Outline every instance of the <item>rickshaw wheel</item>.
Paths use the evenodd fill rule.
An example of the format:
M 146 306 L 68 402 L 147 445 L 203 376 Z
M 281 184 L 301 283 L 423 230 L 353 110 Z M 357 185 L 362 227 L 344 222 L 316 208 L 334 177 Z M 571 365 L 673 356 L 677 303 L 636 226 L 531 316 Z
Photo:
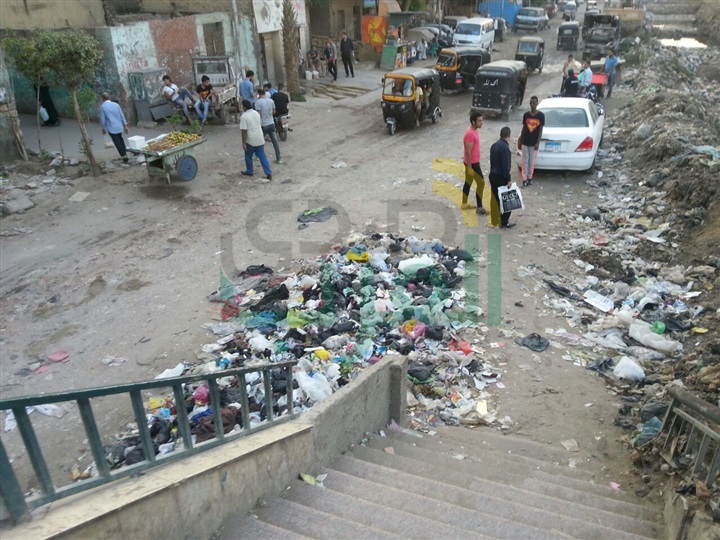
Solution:
M 433 124 L 437 124 L 439 121 L 439 116 L 440 118 L 439 112 L 440 111 L 436 108 L 433 113 L 432 118 L 432 122 Z
M 392 124 L 388 124 L 388 129 L 389 133 L 391 136 L 395 134 L 396 132 L 396 124 L 394 123 L 390 123 Z

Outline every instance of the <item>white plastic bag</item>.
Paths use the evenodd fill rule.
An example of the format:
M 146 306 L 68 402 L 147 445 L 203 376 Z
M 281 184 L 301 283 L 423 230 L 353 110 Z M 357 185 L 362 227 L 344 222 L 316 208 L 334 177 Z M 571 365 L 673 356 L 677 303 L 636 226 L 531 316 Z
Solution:
M 619 362 L 615 367 L 612 373 L 617 377 L 632 381 L 640 381 L 644 380 L 645 376 L 644 370 L 637 363 L 627 356 L 623 356 Z
M 41 106 L 39 110 L 39 114 L 43 122 L 47 122 L 49 119 L 50 118 L 48 113 L 46 109 L 45 108 Z
M 401 261 L 398 266 L 400 272 L 406 275 L 413 276 L 421 269 L 430 267 L 434 265 L 434 260 L 428 255 L 424 255 L 420 257 L 415 257 Z
M 107 132 L 103 135 L 104 139 L 104 144 L 105 148 L 109 148 L 113 147 L 114 144 L 110 136 Z
M 631 337 L 647 347 L 666 353 L 671 353 L 682 350 L 683 346 L 680 342 L 669 339 L 653 332 L 649 325 L 641 321 L 631 324 L 629 331 L 630 338 Z
M 524 205 L 521 192 L 514 181 L 511 186 L 512 187 L 502 186 L 498 188 L 498 195 L 500 210 L 501 213 L 523 210 L 525 208 Z
M 303 370 L 298 370 L 294 375 L 300 388 L 308 399 L 309 399 L 315 403 L 321 402 L 332 394 L 332 388 L 326 377 L 321 373 L 315 373 L 311 376 Z

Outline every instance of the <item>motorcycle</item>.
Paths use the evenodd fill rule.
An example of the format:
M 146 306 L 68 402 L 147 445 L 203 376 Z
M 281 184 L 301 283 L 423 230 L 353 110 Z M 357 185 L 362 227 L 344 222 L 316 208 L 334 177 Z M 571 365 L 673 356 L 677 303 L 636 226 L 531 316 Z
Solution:
M 291 116 L 289 112 L 288 114 L 283 115 L 275 117 L 275 124 L 279 139 L 282 141 L 286 141 L 288 132 L 292 130 L 288 126 Z

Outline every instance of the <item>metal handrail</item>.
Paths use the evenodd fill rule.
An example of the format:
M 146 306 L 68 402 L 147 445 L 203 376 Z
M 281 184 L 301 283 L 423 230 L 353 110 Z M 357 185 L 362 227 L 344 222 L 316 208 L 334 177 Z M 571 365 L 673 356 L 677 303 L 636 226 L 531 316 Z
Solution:
M 229 369 L 209 374 L 176 377 L 33 396 L 26 396 L 0 400 L 0 410 L 12 410 L 35 475 L 43 492 L 26 497 L 23 493 L 4 446 L 0 438 L 0 493 L 14 522 L 26 519 L 34 508 L 96 487 L 212 448 L 241 436 L 256 432 L 295 416 L 293 409 L 293 380 L 292 369 L 297 360 L 257 366 Z M 54 485 L 26 408 L 37 405 L 50 404 L 59 402 L 76 402 L 99 476 L 58 487 Z M 107 461 L 90 399 L 111 396 L 129 394 L 144 456 L 143 461 L 112 471 Z M 239 377 L 244 383 L 246 374 L 261 372 L 264 388 L 266 421 L 258 426 L 250 427 L 249 402 L 246 384 L 239 384 L 242 430 L 226 435 L 223 429 L 218 378 Z M 166 454 L 156 456 L 147 422 L 141 391 L 172 387 L 177 411 L 176 421 L 184 446 Z M 182 405 L 185 401 L 183 384 L 206 380 L 209 388 L 210 407 L 214 415 L 215 439 L 193 445 L 188 413 Z M 270 372 L 281 368 L 285 373 L 288 414 L 281 419 L 274 418 Z
M 681 465 L 680 458 L 684 458 L 688 466 L 682 472 L 687 481 L 703 480 L 708 487 L 714 484 L 720 471 L 720 433 L 717 428 L 720 424 L 720 408 L 678 388 L 669 388 L 668 393 L 672 398 L 657 439 L 664 435 L 660 454 L 667 463 L 674 467 Z

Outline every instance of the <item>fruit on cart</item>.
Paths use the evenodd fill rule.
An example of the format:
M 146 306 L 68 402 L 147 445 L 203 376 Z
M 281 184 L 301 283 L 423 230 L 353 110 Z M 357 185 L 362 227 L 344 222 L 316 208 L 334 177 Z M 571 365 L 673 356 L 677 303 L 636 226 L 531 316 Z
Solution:
M 177 131 L 173 131 L 160 140 L 152 141 L 148 143 L 144 150 L 154 152 L 160 152 L 168 150 L 172 148 L 186 144 L 201 138 L 201 135 Z

